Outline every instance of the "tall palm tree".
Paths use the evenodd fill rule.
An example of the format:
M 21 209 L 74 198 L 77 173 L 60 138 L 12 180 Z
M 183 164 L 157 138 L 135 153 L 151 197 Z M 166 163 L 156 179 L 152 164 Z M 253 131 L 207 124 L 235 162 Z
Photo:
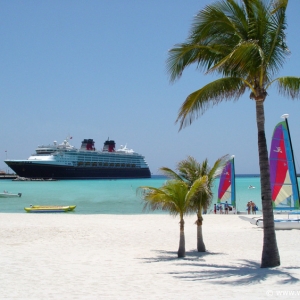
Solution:
M 198 252 L 205 252 L 206 248 L 204 243 L 202 229 L 203 222 L 202 211 L 207 210 L 211 203 L 213 196 L 212 190 L 213 188 L 213 183 L 216 177 L 220 175 L 226 163 L 228 157 L 227 155 L 218 159 L 214 164 L 212 168 L 209 166 L 207 158 L 200 164 L 193 156 L 188 156 L 187 159 L 178 162 L 176 169 L 178 170 L 178 174 L 174 171 L 168 168 L 164 167 L 160 168 L 160 171 L 165 175 L 178 180 L 182 180 L 186 182 L 190 186 L 198 179 L 204 176 L 208 177 L 207 178 L 207 189 L 205 190 L 199 191 L 198 195 L 190 202 L 191 209 L 197 213 L 197 221 L 195 222 L 197 226 L 197 248 Z
M 265 132 L 264 102 L 267 96 L 267 90 L 272 84 L 276 84 L 281 94 L 292 98 L 298 98 L 300 94 L 300 77 L 284 77 L 274 78 L 282 66 L 290 52 L 286 44 L 286 10 L 289 0 L 222 0 L 207 6 L 196 15 L 189 35 L 185 43 L 176 45 L 170 50 L 167 65 L 171 82 L 180 78 L 184 69 L 188 66 L 195 63 L 199 69 L 208 73 L 219 73 L 222 77 L 206 85 L 189 95 L 181 106 L 177 120 L 180 124 L 180 130 L 185 126 L 190 124 L 209 108 L 223 101 L 231 100 L 238 100 L 245 91 L 250 91 L 250 99 L 254 101 L 256 108 L 256 118 L 258 133 L 258 145 L 261 185 L 261 193 L 264 224 L 263 251 L 262 249 L 261 267 L 274 267 L 280 265 L 280 260 L 274 227 L 274 217 L 272 207 L 268 153 Z
M 207 183 L 207 177 L 204 176 L 195 181 L 191 187 L 186 183 L 180 180 L 168 180 L 162 187 L 158 188 L 147 186 L 143 186 L 139 187 L 137 191 L 145 202 L 144 209 L 169 211 L 170 214 L 175 216 L 180 215 L 180 237 L 178 253 L 178 257 L 185 257 L 185 246 L 184 223 L 184 215 L 188 214 L 192 212 L 191 208 L 190 203 L 195 196 L 199 190 L 205 190 Z

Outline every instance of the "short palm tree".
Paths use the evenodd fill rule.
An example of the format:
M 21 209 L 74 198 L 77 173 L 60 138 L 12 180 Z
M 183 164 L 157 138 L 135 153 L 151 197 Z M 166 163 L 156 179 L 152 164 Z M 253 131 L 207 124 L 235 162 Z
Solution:
M 209 167 L 208 160 L 206 159 L 200 164 L 193 156 L 188 156 L 187 159 L 180 161 L 177 165 L 178 174 L 174 171 L 168 168 L 164 167 L 160 168 L 160 171 L 165 175 L 178 180 L 182 180 L 186 182 L 190 187 L 198 179 L 204 176 L 208 177 L 207 178 L 207 189 L 199 191 L 198 195 L 190 202 L 191 208 L 193 211 L 197 213 L 197 221 L 195 222 L 197 226 L 197 248 L 198 252 L 205 252 L 206 248 L 204 243 L 202 230 L 203 220 L 202 211 L 207 210 L 210 205 L 213 198 L 213 194 L 212 192 L 214 179 L 220 175 L 226 163 L 228 157 L 226 156 L 220 158 L 214 163 L 213 168 Z
M 188 214 L 192 212 L 191 208 L 190 203 L 198 192 L 206 189 L 207 181 L 207 177 L 204 176 L 195 181 L 193 185 L 191 186 L 184 182 L 180 180 L 168 180 L 162 187 L 158 188 L 147 186 L 142 186 L 138 188 L 138 192 L 141 196 L 144 201 L 145 201 L 144 210 L 148 209 L 151 210 L 159 210 L 168 211 L 171 215 L 175 216 L 179 215 L 180 219 L 180 237 L 178 253 L 178 257 L 185 257 L 185 246 L 184 223 L 184 215 Z
M 172 82 L 181 77 L 184 69 L 192 64 L 196 64 L 199 69 L 209 73 L 219 73 L 222 77 L 206 85 L 189 95 L 181 106 L 177 120 L 180 124 L 180 129 L 192 122 L 209 108 L 223 101 L 239 99 L 246 90 L 250 92 L 250 99 L 254 102 L 256 109 L 256 118 L 258 133 L 258 145 L 261 186 L 261 192 L 264 227 L 263 248 L 261 262 L 261 267 L 274 267 L 280 265 L 280 260 L 274 227 L 274 217 L 272 207 L 269 164 L 265 130 L 264 102 L 267 96 L 267 91 L 272 84 L 276 84 L 280 93 L 291 98 L 298 98 L 300 94 L 300 77 L 284 77 L 274 78 L 284 63 L 290 52 L 286 44 L 286 11 L 288 0 L 221 0 L 207 6 L 196 15 L 189 35 L 185 43 L 179 44 L 170 50 L 167 65 L 170 76 Z

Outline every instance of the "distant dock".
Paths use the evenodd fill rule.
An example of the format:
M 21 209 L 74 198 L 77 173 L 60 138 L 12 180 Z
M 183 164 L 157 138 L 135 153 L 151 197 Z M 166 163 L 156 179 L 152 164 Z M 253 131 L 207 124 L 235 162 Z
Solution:
M 15 174 L 0 174 L 0 180 L 3 179 L 11 179 L 12 180 L 17 178 L 18 176 Z

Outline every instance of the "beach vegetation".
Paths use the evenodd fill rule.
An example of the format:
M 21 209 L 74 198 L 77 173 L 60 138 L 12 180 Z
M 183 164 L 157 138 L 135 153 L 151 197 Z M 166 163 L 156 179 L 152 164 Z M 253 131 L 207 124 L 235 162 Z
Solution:
M 207 189 L 199 190 L 197 195 L 192 199 L 194 200 L 190 202 L 191 210 L 197 213 L 197 219 L 195 223 L 197 226 L 197 248 L 198 252 L 205 252 L 206 249 L 203 237 L 202 229 L 203 221 L 203 212 L 206 212 L 210 206 L 212 202 L 213 196 L 213 192 L 212 194 L 214 180 L 221 174 L 224 167 L 228 159 L 227 155 L 217 159 L 212 168 L 209 166 L 207 157 L 201 164 L 194 157 L 190 156 L 183 160 L 177 163 L 176 169 L 178 172 L 178 174 L 170 168 L 164 167 L 160 168 L 160 172 L 169 177 L 186 182 L 191 187 L 195 181 L 204 176 L 208 177 L 207 178 Z
M 184 220 L 184 216 L 193 212 L 190 204 L 193 200 L 200 190 L 207 190 L 207 176 L 202 176 L 204 177 L 199 178 L 190 186 L 184 181 L 175 179 L 167 180 L 163 186 L 159 188 L 148 186 L 142 186 L 137 189 L 137 193 L 140 195 L 144 202 L 144 210 L 150 210 L 154 211 L 157 210 L 168 211 L 171 215 L 180 217 L 180 230 L 179 247 L 177 253 L 179 258 L 185 257 L 186 253 L 185 247 Z
M 189 34 L 185 42 L 175 45 L 169 52 L 167 63 L 167 69 L 170 76 L 170 81 L 174 82 L 182 76 L 184 70 L 194 63 L 198 70 L 207 74 L 216 74 L 220 77 L 188 95 L 180 108 L 176 122 L 180 124 L 179 130 L 190 124 L 210 108 L 224 101 L 237 100 L 247 91 L 256 109 L 256 118 L 258 142 L 258 150 L 261 186 L 262 211 L 264 220 L 263 237 L 263 246 L 261 260 L 261 268 L 280 266 L 280 259 L 274 226 L 274 219 L 271 195 L 270 176 L 268 153 L 265 131 L 265 121 L 264 104 L 270 87 L 275 85 L 281 95 L 294 99 L 300 97 L 300 78 L 293 76 L 276 77 L 290 53 L 286 38 L 286 11 L 289 0 L 219 0 L 201 9 L 194 18 Z

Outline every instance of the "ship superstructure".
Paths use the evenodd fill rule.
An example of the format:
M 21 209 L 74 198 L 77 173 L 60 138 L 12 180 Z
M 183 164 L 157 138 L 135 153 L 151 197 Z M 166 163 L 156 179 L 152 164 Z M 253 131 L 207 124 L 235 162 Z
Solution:
M 105 141 L 102 151 L 97 151 L 95 147 L 95 143 L 93 139 L 84 139 L 79 150 L 71 145 L 68 138 L 62 143 L 58 145 L 56 141 L 51 145 L 46 145 L 38 146 L 35 153 L 25 160 L 5 160 L 5 162 L 18 176 L 27 178 L 64 179 L 108 179 L 112 178 L 116 179 L 129 178 L 147 178 L 151 177 L 149 167 L 143 156 L 124 146 L 115 151 L 115 142 L 112 140 Z

